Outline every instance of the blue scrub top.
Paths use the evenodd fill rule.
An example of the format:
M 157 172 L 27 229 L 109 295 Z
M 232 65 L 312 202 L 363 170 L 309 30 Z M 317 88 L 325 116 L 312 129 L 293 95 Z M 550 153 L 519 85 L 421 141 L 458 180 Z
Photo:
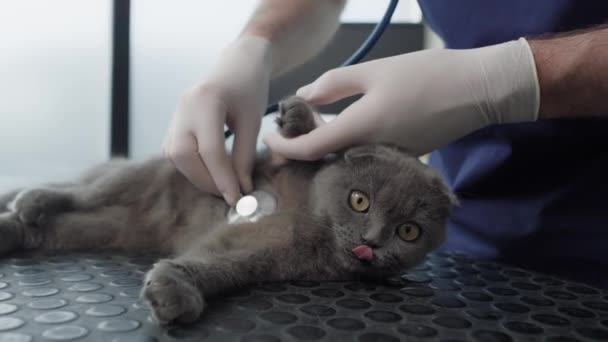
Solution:
M 442 249 L 458 250 L 481 257 L 497 259 L 504 262 L 608 288 L 608 119 L 567 119 L 531 123 L 494 126 L 477 131 L 432 153 L 429 163 L 439 170 L 460 199 L 461 206 L 454 209 L 448 228 L 447 240 Z M 449 1 L 443 0 L 419 0 L 425 20 L 443 39 L 449 48 L 473 48 L 540 34 L 573 30 L 608 22 L 608 1 L 552 0 L 514 0 L 504 1 L 470 0 Z

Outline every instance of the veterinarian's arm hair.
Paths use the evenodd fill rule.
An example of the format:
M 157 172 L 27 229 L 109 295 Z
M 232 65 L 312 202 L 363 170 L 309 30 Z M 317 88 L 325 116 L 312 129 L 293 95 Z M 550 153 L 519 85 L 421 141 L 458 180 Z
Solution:
M 535 58 L 540 89 L 540 106 L 539 119 L 593 116 L 608 117 L 608 25 L 602 25 L 588 29 L 575 31 L 544 37 L 530 38 L 529 43 Z
M 252 35 L 264 37 L 272 43 L 272 77 L 276 76 L 305 62 L 314 56 L 327 44 L 338 28 L 340 15 L 347 0 L 262 0 L 256 9 L 240 35 Z

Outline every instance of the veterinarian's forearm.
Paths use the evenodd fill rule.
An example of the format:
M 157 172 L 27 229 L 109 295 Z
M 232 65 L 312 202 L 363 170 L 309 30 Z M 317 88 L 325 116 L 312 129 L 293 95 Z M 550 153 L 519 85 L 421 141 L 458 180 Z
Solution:
M 276 76 L 306 61 L 318 53 L 329 41 L 336 31 L 339 25 L 339 17 L 344 7 L 346 0 L 262 0 L 240 35 L 253 35 L 265 38 L 271 42 L 272 56 L 272 76 Z
M 591 116 L 601 116 L 608 117 L 608 24 L 590 30 L 570 32 L 545 39 L 530 39 L 529 42 L 535 58 L 540 89 L 540 106 L 539 119 Z

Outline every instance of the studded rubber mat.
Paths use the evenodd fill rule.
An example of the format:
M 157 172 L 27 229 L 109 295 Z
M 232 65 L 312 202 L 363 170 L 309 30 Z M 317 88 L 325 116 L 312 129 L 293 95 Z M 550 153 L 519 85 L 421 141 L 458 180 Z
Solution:
M 321 283 L 309 282 L 270 283 L 232 293 L 210 300 L 204 316 L 198 323 L 188 326 L 161 327 L 150 321 L 149 310 L 138 299 L 143 276 L 154 260 L 146 257 L 129 257 L 118 255 L 87 255 L 81 254 L 11 258 L 0 261 L 0 342 L 63 340 L 152 342 L 157 341 L 299 341 L 303 340 L 380 342 L 387 341 L 608 341 L 608 291 L 568 282 L 520 269 L 476 260 L 461 254 L 434 253 L 428 256 L 424 264 L 399 277 L 376 283 L 362 282 Z

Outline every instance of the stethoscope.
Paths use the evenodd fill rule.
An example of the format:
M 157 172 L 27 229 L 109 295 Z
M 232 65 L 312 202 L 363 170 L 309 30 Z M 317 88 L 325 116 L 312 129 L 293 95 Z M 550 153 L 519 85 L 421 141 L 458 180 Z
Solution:
M 254 222 L 266 215 L 273 213 L 277 206 L 277 202 L 276 197 L 266 191 L 256 190 L 249 194 L 240 198 L 236 205 L 228 210 L 228 223 L 250 222 Z M 382 18 L 376 25 L 370 34 L 357 50 L 346 60 L 341 65 L 341 67 L 353 65 L 359 63 L 369 52 L 375 45 L 384 32 L 390 22 L 399 0 L 390 0 L 389 4 Z M 278 102 L 268 106 L 263 116 L 276 112 L 278 109 Z M 225 131 L 225 139 L 233 135 L 229 129 Z

